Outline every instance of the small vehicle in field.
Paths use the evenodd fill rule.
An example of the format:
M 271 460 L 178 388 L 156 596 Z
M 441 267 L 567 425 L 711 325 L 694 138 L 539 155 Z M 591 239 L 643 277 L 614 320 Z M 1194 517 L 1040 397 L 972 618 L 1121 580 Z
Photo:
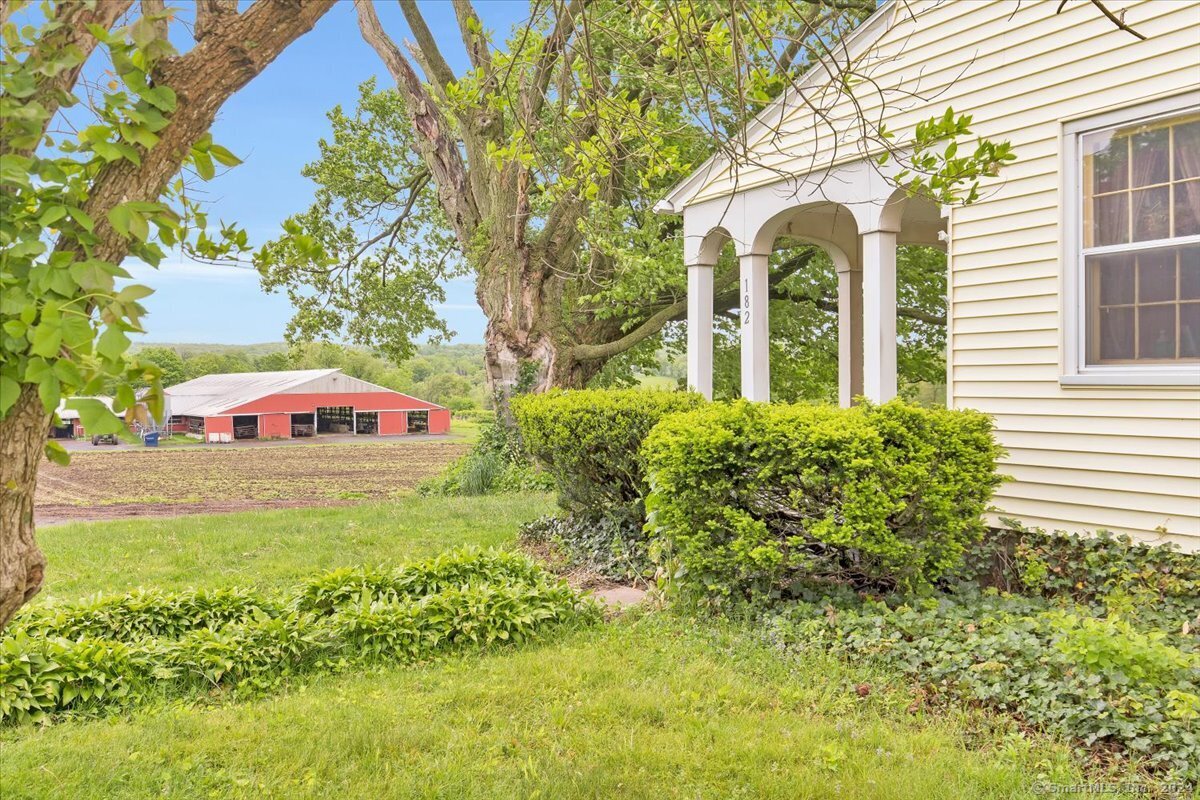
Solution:
M 91 442 L 94 447 L 101 444 L 116 445 L 118 444 L 118 437 L 114 434 L 101 434 L 91 436 Z

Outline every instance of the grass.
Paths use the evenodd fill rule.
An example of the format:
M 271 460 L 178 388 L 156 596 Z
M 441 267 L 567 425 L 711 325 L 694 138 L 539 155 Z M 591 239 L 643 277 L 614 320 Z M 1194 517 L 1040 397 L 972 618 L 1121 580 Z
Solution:
M 172 589 L 206 586 L 255 585 L 264 587 L 286 585 L 312 573 L 347 565 L 389 563 L 427 556 L 463 544 L 500 545 L 512 542 L 519 524 L 551 510 L 553 500 L 547 495 L 508 496 L 469 498 L 409 497 L 398 503 L 159 518 L 93 523 L 71 523 L 39 529 L 38 540 L 48 559 L 47 583 L 37 602 L 46 602 L 52 598 L 71 600 L 99 592 L 123 592 L 139 586 Z
M 883 678 L 815 656 L 806 662 L 785 661 L 735 628 L 700 628 L 667 614 L 656 614 L 573 633 L 541 646 L 348 677 L 325 678 L 271 699 L 212 708 L 167 708 L 121 719 L 6 732 L 0 742 L 0 796 L 7 798 L 278 797 L 374 800 L 379 797 L 714 798 L 1008 798 L 1028 796 L 1036 775 L 1076 782 L 1063 750 L 1032 745 L 1018 736 L 994 734 L 988 749 L 969 753 L 964 737 L 973 727 L 963 717 L 926 718 L 904 714 L 902 693 L 879 690 L 864 700 L 854 691 L 855 682 Z
M 575 798 L 1031 798 L 1035 782 L 1081 783 L 1065 746 L 1026 736 L 979 713 L 909 713 L 912 691 L 880 672 L 813 653 L 784 656 L 740 624 L 695 620 L 662 611 L 630 615 L 591 629 L 567 631 L 541 644 L 359 674 L 314 678 L 261 700 L 149 708 L 120 717 L 0 730 L 0 798 L 325 798 L 373 800 L 380 797 L 506 798 L 510 797 Z M 511 545 L 519 522 L 549 511 L 553 501 L 546 495 L 462 498 L 409 497 L 389 504 L 67 525 L 39 532 L 50 563 L 48 594 L 66 599 L 141 586 L 284 585 L 312 572 L 354 563 L 393 563 L 463 544 Z

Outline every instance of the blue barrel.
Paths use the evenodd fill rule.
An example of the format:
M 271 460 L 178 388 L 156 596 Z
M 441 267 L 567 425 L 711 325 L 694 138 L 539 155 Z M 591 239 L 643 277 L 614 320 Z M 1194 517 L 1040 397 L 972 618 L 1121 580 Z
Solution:
M 159 443 L 159 432 L 151 432 L 144 435 L 144 443 L 146 447 L 157 447 Z

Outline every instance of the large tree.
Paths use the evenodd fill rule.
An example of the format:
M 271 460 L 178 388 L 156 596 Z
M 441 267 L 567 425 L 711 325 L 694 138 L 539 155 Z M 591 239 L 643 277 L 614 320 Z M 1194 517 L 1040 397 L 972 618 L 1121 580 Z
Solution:
M 686 314 L 684 272 L 680 267 L 679 220 L 654 213 L 653 204 L 688 170 L 719 149 L 735 160 L 751 158 L 739 134 L 746 120 L 818 64 L 832 76 L 816 91 L 822 108 L 865 76 L 869 67 L 846 56 L 841 40 L 874 8 L 874 0 L 763 0 L 730 2 L 635 0 L 534 0 L 530 18 L 498 46 L 484 29 L 469 0 L 454 0 L 454 11 L 470 68 L 457 74 L 414 0 L 399 0 L 413 37 L 404 50 L 384 31 L 371 1 L 356 2 L 360 28 L 395 82 L 394 90 L 364 84 L 356 111 L 332 111 L 333 136 L 321 142 L 321 157 L 305 171 L 318 185 L 315 205 L 285 222 L 285 235 L 256 254 L 268 290 L 286 286 L 297 309 L 290 333 L 293 337 L 340 336 L 405 356 L 417 332 L 446 333 L 436 310 L 442 280 L 467 275 L 474 279 L 478 303 L 486 315 L 485 356 L 490 387 L 500 402 L 515 390 L 582 385 L 615 357 L 631 358 L 658 348 L 660 331 Z M 967 201 L 978 181 L 1010 156 L 1003 146 L 981 141 L 958 157 L 947 157 L 945 142 L 969 135 L 969 118 L 940 115 L 925 127 L 924 140 L 898 143 L 882 127 L 861 119 L 861 148 L 905 159 L 913 191 L 932 191 L 940 202 Z M 821 318 L 791 332 L 796 340 L 821 336 L 832 297 L 797 290 L 797 283 L 811 283 L 812 248 L 795 248 L 773 263 L 772 296 L 806 304 Z M 736 307 L 736 263 L 727 257 L 718 268 L 718 312 Z M 926 320 L 938 318 L 935 287 L 928 287 L 933 307 L 915 309 Z M 814 105 L 815 124 L 837 124 Z
M 259 0 L 240 12 L 237 0 L 198 0 L 192 22 L 195 45 L 178 55 L 167 38 L 176 15 L 157 0 L 64 0 L 30 8 L 20 0 L 0 0 L 4 66 L 0 73 L 0 307 L 4 320 L 0 333 L 0 628 L 41 588 L 46 562 L 34 539 L 34 493 L 42 455 L 65 461 L 66 454 L 46 437 L 60 398 L 94 393 L 117 378 L 116 409 L 132 415 L 138 407 L 132 386 L 143 379 L 158 387 L 158 369 L 128 357 L 129 332 L 138 331 L 147 287 L 132 284 L 116 289 L 117 279 L 130 277 L 119 265 L 130 255 L 157 265 L 168 249 L 184 239 L 212 256 L 227 248 L 197 231 L 199 221 L 180 171 L 206 179 L 214 175 L 214 160 L 231 165 L 237 160 L 206 135 L 220 106 L 333 7 L 334 0 Z M 90 431 L 120 431 L 121 423 L 96 401 L 82 401 L 78 407 Z M 85 65 L 97 50 L 108 56 L 110 76 L 85 78 Z
M 757 159 L 742 135 L 746 121 L 785 91 L 808 116 L 800 123 L 828 132 L 866 156 L 899 161 L 905 187 L 943 204 L 972 202 L 980 182 L 1013 157 L 1005 144 L 970 139 L 969 118 L 943 109 L 902 142 L 882 126 L 879 114 L 837 118 L 837 100 L 851 94 L 861 108 L 893 97 L 872 79 L 882 60 L 877 54 L 851 55 L 845 36 L 877 6 L 872 0 L 531 0 L 530 18 L 499 43 L 486 31 L 470 0 L 452 0 L 468 69 L 452 70 L 446 42 L 433 34 L 416 0 L 398 0 L 413 38 L 402 48 L 385 31 L 370 0 L 356 0 L 360 29 L 395 83 L 394 90 L 365 85 L 356 111 L 333 110 L 333 134 L 306 173 L 318 183 L 317 203 L 286 222 L 286 234 L 257 254 L 266 289 L 287 288 L 298 310 L 290 335 L 346 337 L 404 357 L 418 332 L 446 333 L 436 308 L 444 279 L 467 275 L 475 281 L 477 300 L 486 316 L 485 355 L 489 384 L 501 403 L 513 390 L 581 385 L 616 357 L 626 360 L 654 352 L 664 327 L 683 318 L 686 306 L 677 219 L 660 217 L 651 209 L 668 188 L 716 150 L 735 164 Z M 772 298 L 797 303 L 779 317 L 803 359 L 829 342 L 831 294 L 804 290 L 824 282 L 812 249 L 794 248 L 772 264 Z M 905 286 L 911 301 L 900 313 L 905 335 L 900 365 L 914 381 L 933 373 L 941 311 L 937 282 Z M 1137 37 L 1101 0 L 1078 0 Z M 723 260 L 716 279 L 719 288 L 737 280 L 733 259 Z M 928 273 L 928 253 L 901 269 L 915 278 Z M 736 295 L 718 292 L 718 314 L 736 307 Z M 798 83 L 812 69 L 825 77 L 810 87 Z

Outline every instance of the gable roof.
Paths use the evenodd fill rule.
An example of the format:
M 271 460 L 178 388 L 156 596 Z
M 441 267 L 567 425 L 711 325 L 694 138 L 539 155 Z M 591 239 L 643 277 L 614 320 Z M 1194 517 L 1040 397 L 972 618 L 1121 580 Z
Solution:
M 816 64 L 763 109 L 745 126 L 743 140 L 747 142 L 755 142 L 761 134 L 774 125 L 767 120 L 779 121 L 787 117 L 791 108 L 790 102 L 798 92 L 814 86 L 820 81 L 830 77 L 830 71 L 824 60 Z M 714 178 L 718 177 L 731 166 L 726 155 L 719 151 L 711 156 L 684 179 L 673 187 L 653 208 L 657 213 L 680 214 L 693 198 Z M 862 52 L 880 39 L 887 30 L 899 9 L 897 0 L 881 0 L 876 10 L 843 40 L 843 49 L 850 59 L 857 58 Z
M 331 369 L 299 370 L 249 373 L 215 374 L 207 375 L 164 389 L 167 416 L 210 416 L 269 395 L 290 390 L 319 378 L 341 372 L 335 368 Z

